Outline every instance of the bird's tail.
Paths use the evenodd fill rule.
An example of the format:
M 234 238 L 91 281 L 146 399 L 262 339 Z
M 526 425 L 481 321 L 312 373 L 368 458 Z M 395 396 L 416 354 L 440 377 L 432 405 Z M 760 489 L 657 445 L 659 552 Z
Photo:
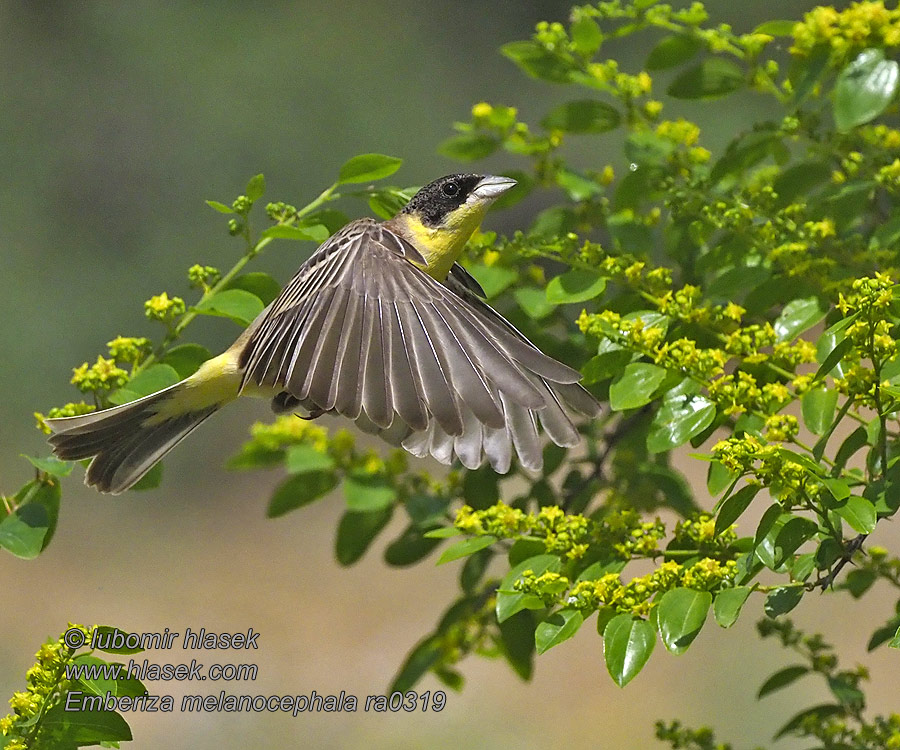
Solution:
M 192 431 L 228 401 L 237 396 L 237 387 L 232 388 L 219 377 L 210 377 L 212 368 L 204 366 L 195 375 L 167 388 L 129 403 L 97 412 L 71 417 L 46 420 L 54 434 L 49 439 L 56 456 L 64 460 L 92 459 L 85 476 L 85 483 L 105 493 L 118 494 L 132 487 L 166 454 Z

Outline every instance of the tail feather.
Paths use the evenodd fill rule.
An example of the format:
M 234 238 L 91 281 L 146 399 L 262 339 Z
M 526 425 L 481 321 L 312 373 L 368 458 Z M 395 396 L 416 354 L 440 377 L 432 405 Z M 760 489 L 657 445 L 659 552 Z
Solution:
M 218 409 L 218 404 L 160 419 L 159 412 L 184 387 L 182 382 L 161 391 L 121 406 L 80 416 L 48 420 L 48 424 L 55 433 L 49 439 L 56 456 L 64 460 L 92 459 L 85 476 L 85 483 L 107 493 L 118 494 L 130 488 L 150 470 L 152 466 L 200 424 Z

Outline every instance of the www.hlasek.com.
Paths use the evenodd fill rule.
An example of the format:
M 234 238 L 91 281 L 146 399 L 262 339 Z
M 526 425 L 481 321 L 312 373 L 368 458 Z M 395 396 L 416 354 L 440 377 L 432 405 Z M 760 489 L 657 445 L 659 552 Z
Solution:
M 81 660 L 77 658 L 66 666 L 65 675 L 74 687 L 68 691 L 63 707 L 67 711 L 172 712 L 176 710 L 175 695 L 152 694 L 148 691 L 135 695 L 126 695 L 117 690 L 98 691 L 92 687 L 121 680 L 158 681 L 254 681 L 258 675 L 258 664 L 213 663 L 207 668 L 194 658 L 188 663 L 156 663 L 149 660 L 130 658 L 127 664 Z M 367 712 L 439 712 L 447 705 L 444 691 L 411 691 L 368 695 L 361 699 L 342 690 L 339 694 L 320 695 L 314 690 L 305 695 L 241 695 L 221 692 L 211 695 L 186 695 L 181 697 L 180 708 L 181 712 L 286 712 L 294 716 L 306 712 L 354 712 L 360 709 Z M 95 629 L 89 643 L 82 629 L 72 628 L 64 634 L 65 643 L 74 650 L 86 645 L 102 650 L 138 652 L 148 649 L 171 649 L 179 646 L 183 649 L 206 650 L 258 649 L 259 633 L 250 628 L 246 633 L 216 633 L 187 629 L 184 636 L 167 629 L 161 633 L 126 633 L 117 630 Z

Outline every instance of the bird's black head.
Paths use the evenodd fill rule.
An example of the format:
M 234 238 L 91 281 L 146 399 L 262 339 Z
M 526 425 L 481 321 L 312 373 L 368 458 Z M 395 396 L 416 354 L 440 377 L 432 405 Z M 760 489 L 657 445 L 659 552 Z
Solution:
M 420 189 L 403 209 L 401 213 L 416 214 L 425 225 L 434 227 L 442 224 L 447 216 L 465 203 L 475 188 L 482 180 L 484 176 L 473 174 L 454 174 L 439 178 Z

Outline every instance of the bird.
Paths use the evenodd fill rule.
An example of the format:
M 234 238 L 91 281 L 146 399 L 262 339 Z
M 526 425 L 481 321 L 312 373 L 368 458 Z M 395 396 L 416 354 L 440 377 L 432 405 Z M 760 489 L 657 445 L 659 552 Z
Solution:
M 206 361 L 187 379 L 134 401 L 83 415 L 47 420 L 53 452 L 60 460 L 90 460 L 84 482 L 103 493 L 118 494 L 130 488 L 179 442 L 223 406 L 241 396 L 268 397 L 276 414 L 294 413 L 308 420 L 335 413 L 417 457 L 431 456 L 448 466 L 455 459 L 470 470 L 488 463 L 497 474 L 509 473 L 514 453 L 525 470 L 540 472 L 543 456 L 538 423 L 552 442 L 566 448 L 579 444 L 580 436 L 573 419 L 599 416 L 600 404 L 580 383 L 580 372 L 546 355 L 485 301 L 479 282 L 457 261 L 492 203 L 517 183 L 510 178 L 495 175 L 451 174 L 423 186 L 394 217 L 382 222 L 367 217 L 351 221 L 320 245 L 278 295 L 223 353 Z

